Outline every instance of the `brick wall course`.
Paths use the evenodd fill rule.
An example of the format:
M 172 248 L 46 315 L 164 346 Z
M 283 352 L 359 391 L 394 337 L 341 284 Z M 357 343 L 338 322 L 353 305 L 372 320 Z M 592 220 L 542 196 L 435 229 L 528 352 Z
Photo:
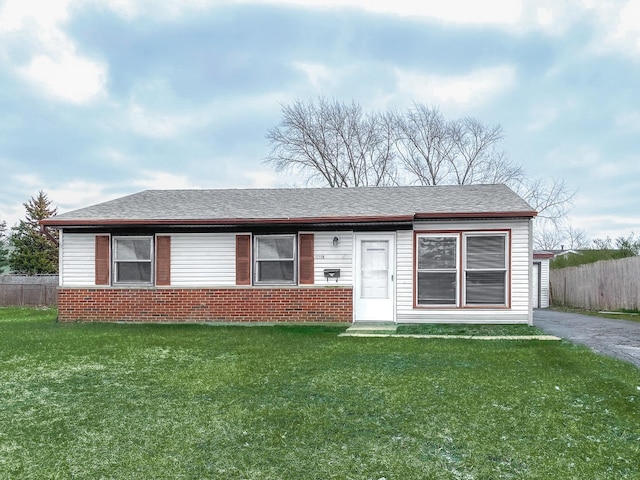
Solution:
M 168 288 L 62 288 L 58 288 L 58 319 L 64 322 L 78 321 L 97 322 L 300 322 L 325 322 L 352 323 L 353 308 L 351 287 L 320 287 L 290 288 L 279 287 L 267 288 Z

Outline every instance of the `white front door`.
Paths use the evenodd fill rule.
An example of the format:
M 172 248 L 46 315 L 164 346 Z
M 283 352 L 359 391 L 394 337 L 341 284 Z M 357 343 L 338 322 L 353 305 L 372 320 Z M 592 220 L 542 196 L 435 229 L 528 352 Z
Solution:
M 395 289 L 394 283 L 395 269 L 395 234 L 357 234 L 355 245 L 355 277 L 354 300 L 355 321 L 383 321 L 390 322 L 394 321 Z

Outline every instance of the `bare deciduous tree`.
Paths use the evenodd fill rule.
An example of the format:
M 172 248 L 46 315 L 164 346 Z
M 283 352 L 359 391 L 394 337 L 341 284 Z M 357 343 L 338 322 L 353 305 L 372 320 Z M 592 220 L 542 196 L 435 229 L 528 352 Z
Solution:
M 495 146 L 503 137 L 501 126 L 486 126 L 474 118 L 466 117 L 450 123 L 452 147 L 449 151 L 450 155 L 449 161 L 454 178 L 454 183 L 461 185 L 465 184 L 486 183 L 486 177 L 492 174 L 490 167 L 492 164 L 491 160 L 495 152 Z
M 449 175 L 452 143 L 451 138 L 451 130 L 443 115 L 436 108 L 428 108 L 424 105 L 417 104 L 404 115 L 393 113 L 392 117 L 395 130 L 393 133 L 398 151 L 398 157 L 410 177 L 409 182 L 425 185 L 436 185 L 442 183 Z
M 500 126 L 486 126 L 476 119 L 469 117 L 451 121 L 446 120 L 437 108 L 414 104 L 405 115 L 394 113 L 394 117 L 397 155 L 408 175 L 408 183 L 416 183 L 424 185 L 490 183 L 514 183 L 522 181 L 524 177 L 523 169 L 509 160 L 506 153 L 496 148 L 504 135 Z
M 560 226 L 558 222 L 564 218 L 573 205 L 574 192 L 570 191 L 563 179 L 559 179 L 553 178 L 549 180 L 539 178 L 535 179 L 525 179 L 518 185 L 509 185 L 515 190 L 538 212 L 538 217 L 557 226 Z
M 297 101 L 291 105 L 282 105 L 282 120 L 280 125 L 268 131 L 267 137 L 271 145 L 271 151 L 267 159 L 278 172 L 293 170 L 307 177 L 310 182 L 319 178 L 330 187 L 373 186 L 395 184 L 395 171 L 392 129 L 387 117 L 377 114 L 363 115 L 361 107 L 355 103 L 348 105 L 320 98 L 317 103 Z
M 536 233 L 534 240 L 534 247 L 539 250 L 580 249 L 587 248 L 590 242 L 585 231 L 571 226 L 557 228 L 557 227 L 539 229 Z
M 568 248 L 573 249 L 580 249 L 587 248 L 591 242 L 590 241 L 585 230 L 568 226 L 565 230 L 567 243 L 562 245 L 567 245 Z
M 558 229 L 562 227 L 561 222 L 571 207 L 574 194 L 561 179 L 528 179 L 523 168 L 509 159 L 508 154 L 498 148 L 504 135 L 500 125 L 486 125 L 471 116 L 449 121 L 435 108 L 416 103 L 404 113 L 389 111 L 385 113 L 364 113 L 359 105 L 353 102 L 349 105 L 320 97 L 317 102 L 299 100 L 290 105 L 282 105 L 282 122 L 266 134 L 272 148 L 266 159 L 279 172 L 293 170 L 307 178 L 307 182 L 319 182 L 331 187 L 370 186 L 405 184 L 435 185 L 444 184 L 473 184 L 504 183 L 522 196 L 538 213 L 537 223 L 540 232 L 549 226 Z

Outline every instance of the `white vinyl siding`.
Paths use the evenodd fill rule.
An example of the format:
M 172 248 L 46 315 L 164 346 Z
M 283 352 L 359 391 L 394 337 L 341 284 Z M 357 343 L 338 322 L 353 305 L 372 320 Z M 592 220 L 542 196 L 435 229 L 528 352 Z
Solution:
M 95 234 L 84 234 L 68 233 L 62 232 L 60 247 L 60 279 L 59 281 L 61 286 L 95 286 Z
M 341 231 L 337 232 L 302 232 L 305 233 L 314 233 L 314 280 L 315 286 L 320 286 L 327 285 L 331 286 L 340 285 L 352 285 L 353 281 L 353 232 L 349 231 Z M 324 269 L 340 269 L 340 277 L 336 283 L 335 279 L 327 280 L 324 275 Z M 338 237 L 338 245 L 334 247 L 333 242 L 334 237 Z
M 508 257 L 510 261 L 508 276 L 510 280 L 510 298 L 511 308 L 474 307 L 470 308 L 413 308 L 414 273 L 413 254 L 413 231 L 397 231 L 397 323 L 526 323 L 529 318 L 529 266 L 531 261 L 529 247 L 529 219 L 504 220 L 503 221 L 433 222 L 417 222 L 413 229 L 427 234 L 453 231 L 465 233 L 503 231 L 510 228 L 511 253 Z
M 235 285 L 235 233 L 182 233 L 171 235 L 171 286 L 230 286 Z M 353 235 L 351 231 L 329 232 L 317 232 L 309 231 L 304 233 L 314 233 L 314 286 L 331 285 L 351 285 L 353 277 L 352 273 Z M 340 268 L 340 277 L 338 281 L 325 279 L 324 269 L 335 269 Z M 332 239 L 338 236 L 338 245 L 334 248 Z
M 235 241 L 236 233 L 179 233 L 171 235 L 171 285 L 179 287 L 222 286 L 235 286 Z

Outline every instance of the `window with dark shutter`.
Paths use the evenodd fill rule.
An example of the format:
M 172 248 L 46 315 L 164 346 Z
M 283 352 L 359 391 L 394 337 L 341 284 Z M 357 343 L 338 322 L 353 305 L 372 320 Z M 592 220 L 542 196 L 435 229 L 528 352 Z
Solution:
M 171 237 L 166 235 L 156 237 L 156 285 L 163 286 L 167 286 L 171 284 L 170 274 L 171 268 Z
M 297 239 L 295 235 L 289 234 L 279 234 L 275 235 L 257 235 L 253 237 L 254 244 L 253 251 L 254 256 L 253 261 L 254 284 L 291 285 L 295 285 L 297 276 L 296 262 L 297 252 Z
M 119 285 L 153 285 L 153 236 L 120 236 L 113 238 L 113 283 Z
M 251 285 L 251 235 L 236 235 L 236 285 Z
M 314 234 L 300 234 L 299 239 L 299 284 L 314 284 Z
M 109 235 L 97 235 L 95 238 L 95 285 L 110 285 L 110 239 Z

